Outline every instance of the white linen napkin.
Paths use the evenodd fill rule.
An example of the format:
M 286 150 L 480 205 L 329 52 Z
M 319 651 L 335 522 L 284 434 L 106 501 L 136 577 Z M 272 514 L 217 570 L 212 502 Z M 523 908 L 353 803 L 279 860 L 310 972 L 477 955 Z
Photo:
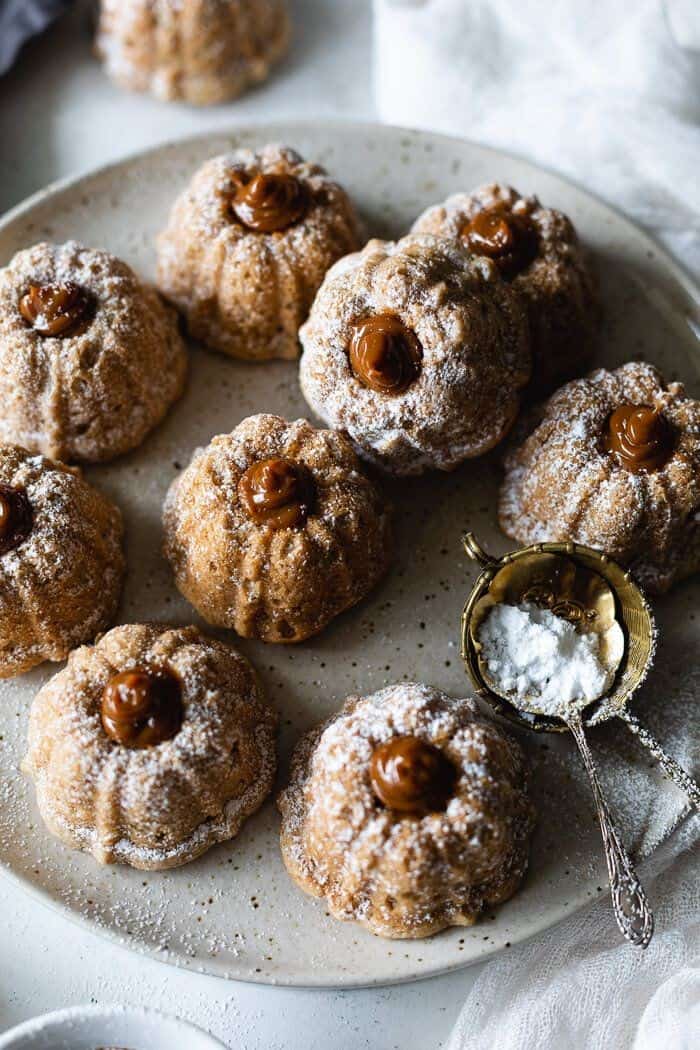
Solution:
M 700 271 L 700 9 L 699 0 L 555 0 L 375 0 L 375 87 L 379 116 L 387 122 L 453 133 L 525 156 L 569 176 L 620 207 L 662 240 L 696 276 Z M 700 1046 L 700 878 L 698 874 L 699 816 L 690 817 L 641 870 L 656 913 L 657 931 L 645 954 L 622 943 L 606 899 L 547 933 L 507 952 L 485 967 L 468 995 L 448 1050 L 695 1050 Z M 675 740 L 677 757 L 691 760 L 695 749 L 686 737 L 686 749 Z
M 523 155 L 571 177 L 617 205 L 660 237 L 689 267 L 700 270 L 700 3 L 696 0 L 555 0 L 375 0 L 375 86 L 379 116 L 387 122 L 453 133 Z

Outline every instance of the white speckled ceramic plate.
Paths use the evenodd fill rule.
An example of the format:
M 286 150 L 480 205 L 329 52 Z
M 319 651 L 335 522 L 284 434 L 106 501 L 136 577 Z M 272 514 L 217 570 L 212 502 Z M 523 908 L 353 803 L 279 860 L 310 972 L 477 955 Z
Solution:
M 523 740 L 533 759 L 535 792 L 541 815 L 526 884 L 513 900 L 470 930 L 454 930 L 425 941 L 391 943 L 329 918 L 322 903 L 303 896 L 285 875 L 277 844 L 278 817 L 271 800 L 237 838 L 176 872 L 146 874 L 120 867 L 99 868 L 90 857 L 70 852 L 46 833 L 36 811 L 32 789 L 19 773 L 30 699 L 55 668 L 47 667 L 0 686 L 0 858 L 4 870 L 43 900 L 81 923 L 160 959 L 226 977 L 287 985 L 346 986 L 390 983 L 447 971 L 492 954 L 547 927 L 607 889 L 599 837 L 586 784 L 568 739 L 532 737 Z M 688 281 L 654 243 L 623 218 L 579 189 L 516 158 L 448 138 L 384 127 L 318 123 L 264 127 L 169 144 L 73 181 L 50 187 L 0 221 L 0 265 L 16 250 L 38 240 L 75 238 L 123 257 L 148 277 L 154 273 L 153 241 L 175 196 L 201 161 L 232 146 L 283 140 L 324 165 L 349 188 L 374 235 L 399 235 L 428 203 L 496 177 L 569 212 L 598 261 L 606 313 L 598 360 L 609 365 L 645 355 L 698 392 L 698 350 L 688 322 L 695 292 Z M 423 679 L 458 695 L 469 689 L 458 655 L 459 613 L 475 573 L 460 550 L 460 534 L 468 525 L 496 552 L 508 549 L 494 522 L 499 463 L 494 455 L 447 475 L 389 487 L 396 506 L 398 546 L 395 570 L 366 603 L 336 621 L 319 639 L 295 648 L 240 643 L 258 667 L 283 723 L 280 776 L 284 778 L 289 751 L 300 733 L 333 711 L 351 691 L 371 691 L 399 678 Z M 161 554 L 161 502 L 172 477 L 196 448 L 254 411 L 273 411 L 292 418 L 306 413 L 292 363 L 246 366 L 194 347 L 189 391 L 167 420 L 136 453 L 87 475 L 120 503 L 126 518 L 129 571 L 120 620 L 191 621 L 194 615 L 176 591 Z M 646 719 L 675 753 L 683 750 L 698 710 L 698 648 L 691 610 L 698 605 L 698 584 L 685 584 L 657 608 L 660 624 L 675 624 L 662 640 L 657 668 L 639 701 Z M 683 815 L 684 799 L 653 770 L 634 742 L 613 726 L 591 736 L 629 846 L 647 854 Z

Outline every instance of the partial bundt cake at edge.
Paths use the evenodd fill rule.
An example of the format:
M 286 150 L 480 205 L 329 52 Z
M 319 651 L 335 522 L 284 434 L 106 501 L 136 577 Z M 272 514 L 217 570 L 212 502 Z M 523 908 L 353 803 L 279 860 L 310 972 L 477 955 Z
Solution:
M 14 445 L 0 445 L 0 678 L 15 676 L 46 660 L 63 661 L 74 647 L 91 640 L 108 626 L 115 615 L 121 591 L 125 565 L 122 547 L 123 529 L 120 511 L 114 504 L 82 478 L 79 472 Z
M 495 264 L 484 257 L 473 257 L 456 242 L 427 235 L 411 235 L 395 243 L 371 240 L 362 251 L 342 259 L 329 271 L 300 334 L 303 347 L 299 376 L 303 394 L 315 414 L 329 426 L 347 432 L 361 456 L 388 472 L 406 476 L 430 470 L 451 470 L 465 460 L 483 454 L 501 441 L 517 416 L 521 391 L 531 376 L 531 359 L 527 319 L 522 299 L 503 281 Z
M 287 50 L 290 33 L 288 0 L 164 0 L 101 0 L 95 48 L 111 78 L 125 89 L 148 92 L 165 101 L 182 101 L 195 105 L 211 105 L 237 97 L 249 87 L 266 79 L 272 67 Z

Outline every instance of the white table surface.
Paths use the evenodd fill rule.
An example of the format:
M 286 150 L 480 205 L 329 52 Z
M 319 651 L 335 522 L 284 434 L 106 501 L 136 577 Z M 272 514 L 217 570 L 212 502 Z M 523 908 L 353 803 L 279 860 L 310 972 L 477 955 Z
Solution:
M 239 1050 L 361 1050 L 362 1046 L 383 1050 L 435 1050 L 443 1044 L 478 968 L 443 978 L 379 991 L 317 992 L 283 990 L 234 983 L 186 972 L 132 954 L 88 933 L 29 898 L 6 879 L 0 879 L 0 1032 L 44 1011 L 91 1002 L 148 1005 L 191 1019 Z M 291 0 L 297 31 L 292 54 L 269 83 L 234 104 L 209 110 L 190 110 L 124 94 L 113 88 L 91 56 L 87 13 L 84 5 L 27 48 L 13 71 L 0 80 L 0 213 L 54 179 L 92 167 L 154 143 L 201 130 L 274 119 L 339 116 L 372 119 L 370 0 Z

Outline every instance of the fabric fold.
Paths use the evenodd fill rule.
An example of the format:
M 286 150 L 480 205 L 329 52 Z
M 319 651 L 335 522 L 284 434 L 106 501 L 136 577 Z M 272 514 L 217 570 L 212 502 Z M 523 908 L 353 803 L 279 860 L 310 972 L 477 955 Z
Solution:
M 622 209 L 658 237 L 697 276 L 700 271 L 700 55 L 700 6 L 684 0 L 612 0 L 582 6 L 578 0 L 546 4 L 535 0 L 375 0 L 375 87 L 378 112 L 385 122 L 455 134 L 520 155 L 570 177 Z M 700 816 L 689 815 L 640 870 L 656 915 L 656 934 L 644 954 L 621 941 L 607 896 L 544 934 L 502 954 L 482 969 L 466 1000 L 447 1050 L 660 1050 L 692 1050 L 700 1031 L 700 881 L 697 870 Z M 693 719 L 689 713 L 685 740 L 675 742 L 679 756 L 698 772 Z M 687 685 L 694 704 L 695 675 L 689 673 Z M 676 823 L 668 809 L 666 831 Z
M 532 0 L 375 0 L 375 86 L 378 111 L 385 122 L 456 134 L 525 156 L 572 178 L 618 206 L 655 233 L 694 270 L 700 269 L 700 179 L 696 178 L 700 148 L 700 51 L 680 45 L 671 28 L 675 25 L 683 40 L 692 40 L 694 24 L 700 40 L 700 7 L 681 10 L 683 0 L 610 1 L 583 6 L 576 0 L 547 4 Z
M 70 0 L 0 0 L 0 75 L 6 72 L 13 63 L 20 49 L 29 38 L 42 31 L 69 6 Z

